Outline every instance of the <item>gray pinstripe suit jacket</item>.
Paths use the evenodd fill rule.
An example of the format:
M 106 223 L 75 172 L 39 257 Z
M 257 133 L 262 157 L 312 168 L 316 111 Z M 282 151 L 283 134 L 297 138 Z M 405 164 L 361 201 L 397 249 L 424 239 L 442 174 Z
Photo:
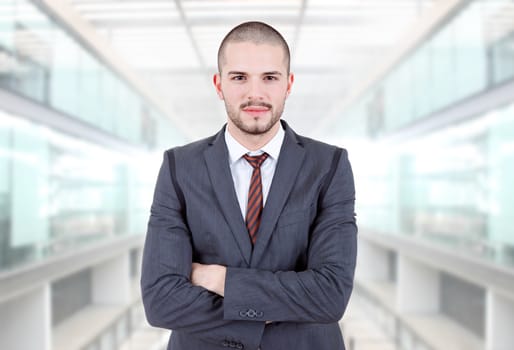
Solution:
M 168 350 L 259 349 L 332 350 L 345 349 L 338 324 L 351 294 L 356 257 L 357 233 L 354 210 L 354 185 L 352 172 L 345 150 L 297 135 L 283 120 L 285 136 L 267 201 L 264 208 L 256 245 L 252 247 L 237 200 L 229 167 L 228 152 L 223 136 L 224 128 L 213 137 L 166 151 L 156 184 L 144 251 L 141 283 L 146 316 L 151 325 L 172 330 Z M 225 296 L 221 297 L 190 283 L 191 262 L 227 265 Z

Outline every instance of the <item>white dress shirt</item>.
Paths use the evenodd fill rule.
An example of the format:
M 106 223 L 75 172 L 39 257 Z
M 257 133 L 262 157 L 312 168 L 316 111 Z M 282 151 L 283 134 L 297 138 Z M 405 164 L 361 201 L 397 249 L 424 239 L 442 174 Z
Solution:
M 279 156 L 285 133 L 281 126 L 276 135 L 264 146 L 260 150 L 251 152 L 243 146 L 226 130 L 225 133 L 225 140 L 227 145 L 229 156 L 229 163 L 235 189 L 243 218 L 246 218 L 246 210 L 248 198 L 248 194 L 253 167 L 242 156 L 246 154 L 253 156 L 259 155 L 265 152 L 269 155 L 261 166 L 261 170 L 263 197 L 263 205 L 265 205 Z

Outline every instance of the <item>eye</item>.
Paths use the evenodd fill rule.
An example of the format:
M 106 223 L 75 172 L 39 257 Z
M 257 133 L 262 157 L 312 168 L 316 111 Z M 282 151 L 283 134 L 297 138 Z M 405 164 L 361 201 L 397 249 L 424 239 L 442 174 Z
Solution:
M 243 75 L 235 75 L 231 77 L 231 80 L 240 81 L 245 80 L 246 77 Z
M 264 81 L 265 80 L 271 81 L 278 80 L 278 77 L 273 75 L 268 75 L 264 77 Z

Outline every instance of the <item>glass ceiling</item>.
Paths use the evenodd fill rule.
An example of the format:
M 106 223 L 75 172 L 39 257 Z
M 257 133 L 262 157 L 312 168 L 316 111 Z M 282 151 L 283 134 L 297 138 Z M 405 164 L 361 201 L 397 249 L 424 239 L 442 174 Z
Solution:
M 262 20 L 272 25 L 282 33 L 290 45 L 292 53 L 292 69 L 297 78 L 284 117 L 294 125 L 299 132 L 309 131 L 311 122 L 328 111 L 335 100 L 343 99 L 348 92 L 377 61 L 398 44 L 410 28 L 429 9 L 435 4 L 434 0 L 241 0 L 69 0 L 78 13 L 98 31 L 111 45 L 117 53 L 145 79 L 148 85 L 194 126 L 193 137 L 199 137 L 211 134 L 219 128 L 225 119 L 222 105 L 217 99 L 211 84 L 211 78 L 216 69 L 216 54 L 219 43 L 225 34 L 236 24 L 249 20 Z

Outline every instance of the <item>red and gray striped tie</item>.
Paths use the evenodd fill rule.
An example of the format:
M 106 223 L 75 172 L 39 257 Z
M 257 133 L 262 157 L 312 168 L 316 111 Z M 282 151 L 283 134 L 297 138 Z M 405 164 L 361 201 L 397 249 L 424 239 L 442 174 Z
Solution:
M 263 196 L 262 189 L 261 170 L 260 168 L 263 162 L 267 159 L 268 155 L 266 152 L 258 156 L 253 156 L 245 155 L 243 156 L 250 164 L 254 168 L 251 179 L 248 196 L 248 201 L 246 219 L 246 224 L 252 243 L 255 244 L 256 240 L 256 235 L 259 229 L 263 207 Z

